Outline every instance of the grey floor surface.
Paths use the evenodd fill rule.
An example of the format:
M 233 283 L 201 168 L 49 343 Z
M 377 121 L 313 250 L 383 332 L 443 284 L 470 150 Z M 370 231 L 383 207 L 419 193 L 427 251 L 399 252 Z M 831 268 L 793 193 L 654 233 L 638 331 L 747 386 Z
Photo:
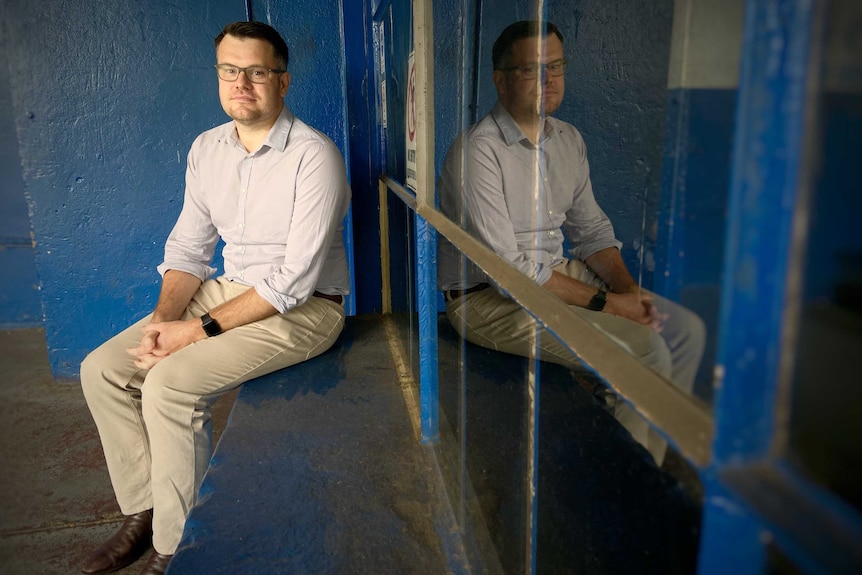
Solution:
M 79 385 L 53 382 L 48 362 L 44 332 L 40 330 L 0 331 L 0 575 L 66 575 L 80 572 L 80 563 L 89 550 L 114 532 L 123 519 L 114 498 L 95 426 L 87 408 Z M 217 402 L 213 415 L 216 435 L 223 428 L 235 394 L 230 394 Z M 139 573 L 146 556 L 137 563 L 116 573 L 122 575 Z

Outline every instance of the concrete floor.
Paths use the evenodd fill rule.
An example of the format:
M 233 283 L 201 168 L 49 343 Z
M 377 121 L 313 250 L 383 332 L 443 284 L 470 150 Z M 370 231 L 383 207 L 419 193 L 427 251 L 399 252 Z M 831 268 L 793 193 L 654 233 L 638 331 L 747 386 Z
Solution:
M 113 495 L 96 429 L 78 385 L 53 383 L 48 362 L 44 332 L 40 330 L 0 331 L 0 470 L 0 572 L 4 575 L 66 575 L 79 572 L 81 561 L 91 548 L 110 536 L 123 520 Z M 235 394 L 220 399 L 213 412 L 215 433 L 222 431 Z M 146 556 L 137 563 L 118 572 L 122 575 L 139 573 Z

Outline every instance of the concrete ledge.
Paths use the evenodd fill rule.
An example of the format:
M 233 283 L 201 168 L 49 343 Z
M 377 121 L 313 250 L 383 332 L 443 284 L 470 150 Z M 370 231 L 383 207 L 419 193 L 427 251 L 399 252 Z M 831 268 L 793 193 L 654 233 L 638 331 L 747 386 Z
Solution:
M 200 497 L 189 518 L 180 547 L 169 568 L 168 574 L 369 573 L 442 573 L 447 571 L 436 529 L 446 512 L 440 502 L 437 475 L 413 435 L 380 318 L 350 317 L 338 343 L 324 355 L 243 385 L 201 488 Z

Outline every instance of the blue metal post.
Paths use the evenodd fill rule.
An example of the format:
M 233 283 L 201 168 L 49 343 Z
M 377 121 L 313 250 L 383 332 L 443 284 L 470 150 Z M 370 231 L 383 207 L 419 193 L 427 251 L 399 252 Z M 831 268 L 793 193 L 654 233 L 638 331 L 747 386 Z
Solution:
M 788 304 L 786 290 L 794 216 L 797 209 L 805 140 L 804 125 L 811 40 L 816 21 L 813 10 L 814 0 L 750 0 L 747 4 L 737 112 L 720 325 L 718 393 L 716 408 L 716 434 L 713 467 L 705 473 L 706 494 L 699 574 L 759 575 L 765 571 L 766 551 L 760 536 L 761 528 L 748 503 L 721 484 L 722 470 L 771 459 L 779 401 L 778 386 L 785 314 Z
M 419 319 L 420 385 L 420 408 L 422 443 L 435 443 L 439 441 L 438 420 L 439 416 L 438 387 L 437 303 L 436 279 L 437 275 L 437 243 L 436 230 L 430 225 L 419 214 L 415 212 L 417 289 L 416 294 Z
M 704 507 L 698 570 L 699 575 L 711 574 L 762 575 L 765 571 L 766 554 L 763 543 L 763 530 L 746 504 L 730 493 L 713 477 L 704 477 L 704 485 L 707 495 Z

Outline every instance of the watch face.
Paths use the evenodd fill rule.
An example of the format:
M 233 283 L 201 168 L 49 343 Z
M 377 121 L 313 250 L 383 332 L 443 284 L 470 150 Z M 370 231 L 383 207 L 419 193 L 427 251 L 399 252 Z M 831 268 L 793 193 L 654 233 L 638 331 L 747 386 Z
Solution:
M 606 303 L 606 292 L 603 290 L 599 290 L 591 299 L 587 307 L 590 311 L 602 311 Z
M 202 321 L 202 327 L 208 337 L 212 337 L 221 333 L 221 329 L 218 323 L 206 313 L 201 317 Z

